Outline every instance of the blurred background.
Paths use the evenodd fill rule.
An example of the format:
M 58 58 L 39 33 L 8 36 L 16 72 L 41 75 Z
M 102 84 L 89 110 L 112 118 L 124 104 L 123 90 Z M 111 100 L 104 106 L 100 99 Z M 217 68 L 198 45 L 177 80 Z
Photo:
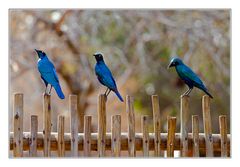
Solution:
M 150 131 L 153 132 L 152 117 L 151 95 L 155 94 L 159 95 L 162 125 L 162 131 L 166 132 L 167 125 L 166 120 L 168 115 L 177 117 L 177 132 L 180 128 L 180 95 L 186 91 L 187 87 L 179 79 L 174 68 L 168 70 L 167 66 L 171 58 L 177 55 L 199 75 L 215 98 L 211 102 L 211 109 L 213 128 L 213 133 L 219 133 L 218 116 L 226 113 L 229 126 L 230 124 L 230 10 L 224 10 L 9 10 L 9 43 L 10 95 L 9 126 L 11 132 L 13 128 L 12 120 L 13 116 L 12 111 L 13 93 L 18 92 L 24 93 L 24 131 L 29 131 L 31 115 L 35 114 L 39 116 L 39 131 L 42 131 L 42 95 L 46 87 L 40 77 L 37 67 L 38 57 L 34 50 L 36 48 L 44 51 L 53 62 L 57 70 L 66 99 L 61 101 L 52 89 L 52 118 L 53 124 L 52 131 L 57 131 L 57 116 L 61 114 L 66 116 L 65 129 L 69 133 L 69 125 L 68 98 L 69 94 L 79 94 L 79 104 L 78 109 L 80 117 L 84 114 L 93 116 L 92 128 L 95 133 L 97 129 L 97 95 L 105 92 L 106 88 L 98 82 L 94 72 L 95 59 L 93 53 L 102 51 L 106 63 L 111 70 L 116 80 L 119 90 L 124 98 L 127 94 L 135 97 L 134 103 L 136 119 L 136 132 L 140 132 L 140 117 L 144 114 L 150 116 Z M 122 131 L 127 131 L 127 124 L 125 108 L 125 104 L 120 102 L 112 92 L 107 99 L 107 129 L 109 133 L 111 115 L 119 113 L 122 117 Z M 190 113 L 199 115 L 200 121 L 200 132 L 203 132 L 201 104 L 201 98 L 205 93 L 195 88 L 190 95 Z M 188 126 L 191 132 L 191 119 Z

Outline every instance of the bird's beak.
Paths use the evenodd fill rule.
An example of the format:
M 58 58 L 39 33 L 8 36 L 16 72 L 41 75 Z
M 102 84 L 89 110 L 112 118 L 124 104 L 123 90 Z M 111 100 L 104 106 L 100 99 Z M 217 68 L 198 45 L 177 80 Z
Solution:
M 172 67 L 172 63 L 170 63 L 167 68 L 168 69 Z
M 38 55 L 39 51 L 40 50 L 34 49 L 37 53 L 37 54 L 40 59 L 39 53 Z
M 34 49 L 38 54 L 39 50 L 35 49 Z

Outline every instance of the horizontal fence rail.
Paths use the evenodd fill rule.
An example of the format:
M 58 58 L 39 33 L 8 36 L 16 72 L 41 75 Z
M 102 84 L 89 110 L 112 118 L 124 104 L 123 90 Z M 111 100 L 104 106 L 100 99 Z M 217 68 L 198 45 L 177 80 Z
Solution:
M 210 109 L 210 98 L 205 95 L 202 99 L 202 106 L 204 133 L 199 133 L 199 115 L 191 115 L 189 100 L 189 96 L 181 96 L 180 101 L 180 121 L 181 125 L 180 132 L 176 132 L 176 127 L 177 117 L 168 116 L 167 122 L 168 128 L 167 133 L 161 132 L 160 111 L 159 99 L 157 95 L 152 95 L 153 125 L 153 133 L 149 133 L 149 115 L 141 115 L 141 133 L 135 133 L 135 125 L 134 98 L 131 96 L 126 96 L 126 111 L 128 132 L 121 132 L 121 125 L 123 122 L 120 115 L 111 115 L 111 132 L 106 131 L 107 124 L 106 119 L 106 99 L 105 95 L 99 95 L 97 111 L 98 115 L 98 131 L 94 134 L 91 129 L 92 119 L 92 115 L 85 115 L 83 124 L 83 132 L 79 133 L 79 119 L 77 107 L 78 97 L 70 94 L 69 100 L 70 132 L 64 132 L 65 122 L 65 117 L 62 115 L 58 115 L 57 132 L 51 132 L 52 123 L 51 120 L 51 96 L 43 94 L 43 132 L 38 132 L 38 115 L 32 115 L 30 125 L 31 132 L 23 132 L 24 109 L 23 104 L 24 95 L 17 92 L 14 96 L 13 113 L 14 131 L 10 132 L 9 147 L 13 152 L 13 157 L 23 157 L 23 151 L 29 151 L 29 157 L 36 157 L 38 152 L 42 151 L 44 157 L 51 157 L 51 151 L 57 151 L 57 156 L 62 157 L 66 156 L 66 151 L 70 151 L 70 157 L 77 157 L 82 156 L 87 157 L 94 156 L 103 157 L 108 156 L 117 157 L 124 156 L 133 157 L 137 156 L 136 151 L 142 151 L 141 156 L 146 157 L 152 156 L 159 157 L 210 157 L 218 156 L 226 157 L 230 157 L 230 134 L 227 134 L 227 118 L 224 114 L 219 116 L 219 134 L 212 134 L 211 116 Z M 191 123 L 192 129 L 187 128 L 187 123 Z M 175 155 L 175 151 L 179 151 L 181 155 Z M 111 151 L 111 154 L 106 155 L 106 151 Z M 92 151 L 98 152 L 92 155 Z M 150 151 L 155 152 L 150 155 Z M 125 151 L 124 155 L 121 151 Z

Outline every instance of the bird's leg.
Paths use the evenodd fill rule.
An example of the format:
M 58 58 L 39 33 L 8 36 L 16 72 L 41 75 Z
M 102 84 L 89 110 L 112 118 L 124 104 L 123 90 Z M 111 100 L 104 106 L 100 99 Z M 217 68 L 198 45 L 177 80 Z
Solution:
M 188 92 L 192 90 L 190 88 L 182 95 L 185 96 L 183 95 L 188 95 Z
M 45 94 L 49 94 L 47 92 L 47 86 L 46 84 L 45 93 Z
M 51 94 L 52 84 L 49 91 L 49 96 Z
M 108 93 L 105 95 L 108 96 L 111 91 L 111 89 L 109 89 Z
M 187 91 L 189 92 L 186 94 L 188 96 L 191 92 L 193 88 L 191 88 Z
M 104 95 L 108 96 L 106 95 L 109 88 L 107 88 L 104 94 Z

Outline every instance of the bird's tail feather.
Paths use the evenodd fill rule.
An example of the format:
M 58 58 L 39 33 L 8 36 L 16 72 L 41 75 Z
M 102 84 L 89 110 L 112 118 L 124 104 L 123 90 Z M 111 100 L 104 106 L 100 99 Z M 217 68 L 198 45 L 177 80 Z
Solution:
M 58 84 L 54 86 L 56 92 L 59 97 L 59 98 L 64 99 L 65 97 L 60 86 L 60 84 Z
M 115 93 L 118 97 L 120 101 L 124 102 L 124 101 L 119 92 L 118 91 L 117 89 L 115 92 L 114 90 Z
M 209 93 L 207 89 L 203 89 L 204 92 L 211 98 L 213 98 L 213 96 Z

